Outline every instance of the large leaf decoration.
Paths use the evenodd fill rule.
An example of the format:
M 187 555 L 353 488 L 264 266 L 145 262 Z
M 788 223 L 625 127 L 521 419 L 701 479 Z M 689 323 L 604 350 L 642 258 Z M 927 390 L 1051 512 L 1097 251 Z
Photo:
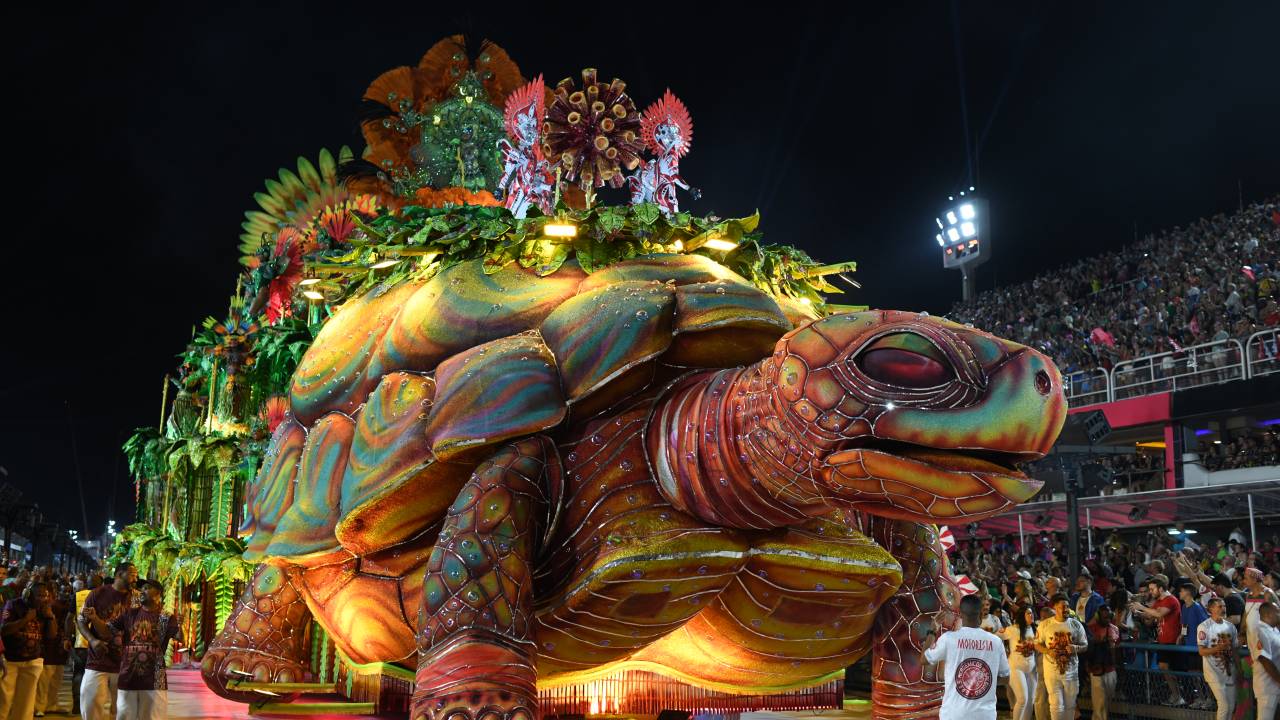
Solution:
M 378 286 L 388 285 L 409 276 L 428 277 L 458 262 L 482 258 L 485 273 L 493 273 L 515 261 L 543 276 L 554 273 L 572 258 L 588 273 L 641 255 L 659 253 L 696 253 L 713 257 L 770 295 L 805 301 L 822 313 L 826 301 L 823 294 L 841 292 L 823 278 L 827 275 L 854 271 L 854 264 L 822 265 L 797 248 L 760 243 L 759 212 L 743 218 L 695 217 L 685 212 L 665 216 L 655 204 L 639 204 L 632 206 L 606 206 L 563 212 L 555 220 L 573 223 L 577 229 L 574 238 L 546 237 L 542 227 L 553 219 L 534 216 L 516 220 L 504 208 L 465 206 L 434 208 L 410 207 L 398 212 L 383 209 L 378 216 L 360 223 L 349 248 L 308 259 L 313 271 L 327 273 L 328 301 L 336 304 Z M 378 274 L 367 269 L 374 259 L 400 259 L 392 276 Z M 706 245 L 711 239 L 732 242 L 738 247 L 729 251 Z

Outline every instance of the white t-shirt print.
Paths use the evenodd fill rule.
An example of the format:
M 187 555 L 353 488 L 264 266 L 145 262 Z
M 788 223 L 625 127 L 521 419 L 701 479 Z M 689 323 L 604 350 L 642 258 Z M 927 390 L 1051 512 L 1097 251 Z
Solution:
M 972 720 L 996 718 L 996 700 L 995 689 L 998 677 L 1008 677 L 1010 670 L 1003 644 L 998 637 L 979 628 L 965 628 L 947 632 L 937 639 L 935 645 L 924 653 L 925 660 L 931 664 L 945 663 L 945 690 L 939 720 Z

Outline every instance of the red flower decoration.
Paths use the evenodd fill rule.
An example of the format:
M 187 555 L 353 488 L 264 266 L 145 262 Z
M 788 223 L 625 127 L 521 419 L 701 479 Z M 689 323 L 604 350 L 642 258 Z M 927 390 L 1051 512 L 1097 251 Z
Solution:
M 278 258 L 288 258 L 284 270 L 277 276 L 271 280 L 268 286 L 268 301 L 264 312 L 268 322 L 273 324 L 292 314 L 292 300 L 294 291 L 303 277 L 303 236 L 296 228 L 291 226 L 283 229 L 278 233 L 274 254 Z
M 270 433 L 274 433 L 277 428 L 286 418 L 289 412 L 289 401 L 287 397 L 283 396 L 274 396 L 267 399 L 262 411 L 262 417 L 267 424 Z

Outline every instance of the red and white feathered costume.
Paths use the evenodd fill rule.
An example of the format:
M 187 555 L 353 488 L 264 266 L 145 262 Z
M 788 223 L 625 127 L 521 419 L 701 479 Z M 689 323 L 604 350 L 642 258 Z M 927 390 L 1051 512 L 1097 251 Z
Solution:
M 656 157 L 652 160 L 643 161 L 636 173 L 627 177 L 632 194 L 631 202 L 635 204 L 647 202 L 656 203 L 667 216 L 679 212 L 676 188 L 699 194 L 679 176 L 679 159 L 688 152 L 691 146 L 693 126 L 688 111 L 681 101 L 668 89 L 662 99 L 647 108 L 641 118 L 642 139 Z
M 538 77 L 509 96 L 505 106 L 505 126 L 508 138 L 498 141 L 503 158 L 504 168 L 498 187 L 504 191 L 504 205 L 518 218 L 524 218 L 530 205 L 537 205 L 545 215 L 554 215 L 554 177 L 542 151 L 539 136 L 545 112 L 545 85 L 542 76 Z

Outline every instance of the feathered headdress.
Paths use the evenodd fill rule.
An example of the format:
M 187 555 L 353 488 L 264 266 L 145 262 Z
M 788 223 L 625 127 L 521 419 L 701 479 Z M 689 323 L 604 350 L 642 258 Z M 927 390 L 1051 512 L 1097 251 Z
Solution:
M 641 116 L 641 128 L 642 138 L 646 146 L 655 154 L 662 154 L 667 151 L 656 141 L 655 134 L 660 125 L 671 124 L 677 127 L 681 143 L 674 148 L 675 157 L 682 157 L 690 150 L 693 131 L 693 125 L 689 112 L 682 103 L 668 88 L 663 97 L 648 107 Z
M 510 138 L 528 140 L 536 138 L 520 138 L 516 120 L 517 116 L 526 113 L 532 108 L 539 129 L 546 115 L 546 89 L 543 77 L 540 73 L 536 78 L 509 95 L 506 102 L 504 112 L 504 123 L 507 134 Z

